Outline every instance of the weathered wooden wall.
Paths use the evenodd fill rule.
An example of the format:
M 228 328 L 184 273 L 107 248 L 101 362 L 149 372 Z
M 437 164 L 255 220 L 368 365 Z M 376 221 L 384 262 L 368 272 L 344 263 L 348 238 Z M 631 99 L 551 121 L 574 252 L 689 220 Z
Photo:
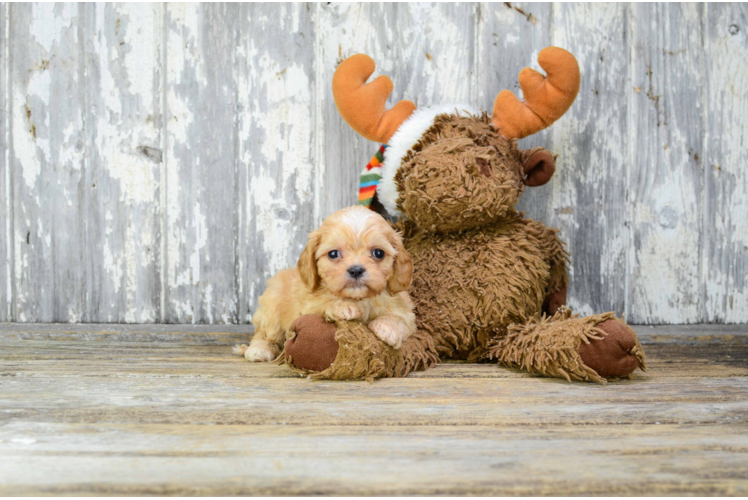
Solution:
M 748 322 L 748 10 L 744 4 L 495 4 L 4 4 L 0 6 L 0 218 L 0 321 L 247 323 L 266 279 L 280 268 L 293 265 L 309 233 L 329 212 L 355 202 L 358 173 L 377 147 L 353 133 L 338 116 L 329 85 L 338 60 L 356 52 L 369 52 L 395 83 L 392 101 L 405 97 L 423 105 L 465 101 L 489 110 L 499 89 L 517 89 L 516 75 L 525 64 L 537 68 L 536 53 L 548 44 L 565 47 L 577 56 L 582 70 L 582 89 L 573 109 L 552 128 L 522 141 L 525 146 L 544 145 L 560 155 L 558 172 L 549 185 L 527 190 L 521 203 L 530 216 L 560 228 L 572 254 L 570 304 L 580 312 L 614 310 L 636 323 Z

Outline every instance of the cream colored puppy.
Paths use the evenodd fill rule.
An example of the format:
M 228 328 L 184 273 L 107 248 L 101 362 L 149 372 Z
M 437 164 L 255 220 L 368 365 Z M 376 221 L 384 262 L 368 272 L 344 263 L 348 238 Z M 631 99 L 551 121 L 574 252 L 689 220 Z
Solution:
M 401 236 L 378 214 L 362 206 L 353 206 L 334 213 L 325 220 L 320 228 L 310 234 L 308 243 L 295 268 L 282 270 L 267 282 L 267 289 L 259 300 L 259 307 L 253 318 L 255 332 L 249 346 L 237 346 L 236 351 L 250 361 L 270 361 L 276 358 L 293 321 L 303 314 L 317 314 L 333 320 L 359 320 L 365 322 L 374 335 L 396 349 L 416 330 L 416 324 L 413 306 L 407 291 L 412 281 L 413 269 L 411 258 L 404 248 Z

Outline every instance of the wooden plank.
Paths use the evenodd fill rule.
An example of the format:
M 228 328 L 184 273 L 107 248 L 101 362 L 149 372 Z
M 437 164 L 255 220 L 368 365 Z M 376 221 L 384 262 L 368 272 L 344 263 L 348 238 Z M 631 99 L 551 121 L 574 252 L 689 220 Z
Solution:
M 664 342 L 666 338 L 673 339 L 670 341 L 681 343 L 708 341 L 712 337 L 716 338 L 723 337 L 742 337 L 748 335 L 748 325 L 744 324 L 735 324 L 731 325 L 717 324 L 699 324 L 697 325 L 632 325 L 642 342 Z
M 229 346 L 249 328 L 243 326 L 121 325 L 45 325 L 13 324 L 0 326 L 0 462 L 0 495 L 78 494 L 200 494 L 205 495 L 260 494 L 436 495 L 541 494 L 745 494 L 748 488 L 744 465 L 748 455 L 748 327 L 743 326 L 637 327 L 646 347 L 650 370 L 631 379 L 602 386 L 535 377 L 490 365 L 449 363 L 406 378 L 364 382 L 308 381 L 280 366 L 250 364 L 230 353 Z
M 145 344 L 169 342 L 181 345 L 225 345 L 230 346 L 237 342 L 249 342 L 254 328 L 250 325 L 173 325 L 81 324 L 74 325 L 58 324 L 0 323 L 0 334 L 2 342 L 14 339 L 22 340 L 66 342 L 81 341 L 99 343 L 106 341 L 120 343 L 141 343 Z M 661 325 L 655 326 L 633 325 L 642 344 L 712 345 L 748 342 L 748 325 L 702 325 Z
M 703 96 L 705 84 L 702 23 L 703 4 L 637 4 L 632 6 L 632 87 L 625 90 L 630 97 L 633 117 L 630 123 L 631 156 L 628 193 L 632 216 L 632 239 L 630 245 L 629 298 L 628 302 L 629 320 L 638 323 L 693 323 L 702 321 L 700 261 L 701 227 L 703 208 L 701 204 L 704 149 L 703 140 Z
M 477 69 L 479 102 L 482 109 L 491 112 L 496 97 L 501 90 L 508 89 L 521 97 L 522 92 L 518 82 L 518 75 L 522 68 L 528 66 L 539 71 L 543 71 L 537 63 L 537 56 L 540 50 L 551 45 L 551 27 L 553 20 L 553 6 L 548 3 L 481 3 L 480 8 L 479 29 L 477 37 L 479 50 Z M 528 217 L 551 225 L 553 208 L 552 201 L 553 180 L 544 186 L 525 189 L 517 209 L 525 211 Z M 563 127 L 565 122 L 561 120 L 552 127 L 519 141 L 519 146 L 524 149 L 541 146 L 551 149 L 553 128 Z M 574 165 L 572 158 L 559 158 L 559 169 Z
M 163 30 L 162 6 L 154 4 L 90 4 L 85 7 L 85 19 L 81 30 L 86 39 L 86 113 L 85 117 L 87 168 L 85 173 L 86 211 L 81 213 L 88 235 L 86 253 L 86 301 L 82 321 L 151 323 L 160 320 L 160 240 L 161 212 L 159 186 L 163 154 L 161 142 L 161 46 Z
M 117 377 L 191 377 L 198 374 L 202 377 L 234 378 L 238 377 L 261 378 L 279 378 L 298 377 L 286 368 L 267 363 L 250 364 L 231 353 L 232 336 L 216 335 L 214 341 L 196 342 L 192 335 L 182 336 L 184 342 L 163 341 L 164 335 L 159 338 L 151 337 L 140 342 L 103 339 L 53 340 L 4 339 L 1 345 L 3 350 L 0 376 L 27 377 L 48 377 L 75 375 Z M 646 345 L 648 372 L 636 372 L 634 379 L 638 382 L 667 378 L 688 377 L 748 377 L 748 337 L 720 337 L 689 343 L 675 343 L 666 338 L 658 338 L 656 343 Z M 447 362 L 426 371 L 414 373 L 409 378 L 533 378 L 533 375 L 491 364 Z
M 154 325 L 120 324 L 49 324 L 7 323 L 0 325 L 0 340 L 17 338 L 23 340 L 100 341 L 107 340 L 117 342 L 173 342 L 181 344 L 217 343 L 224 342 L 228 345 L 232 342 L 250 340 L 253 330 L 251 325 L 181 325 L 158 324 Z M 745 342 L 748 337 L 748 325 L 699 324 L 700 325 L 633 325 L 642 344 L 659 343 L 670 343 L 688 345 L 721 343 L 726 341 Z
M 322 124 L 317 122 L 316 102 L 320 98 L 315 70 L 316 13 L 319 5 L 297 4 L 244 4 L 237 13 L 239 25 L 235 53 L 234 84 L 238 91 L 237 106 L 238 182 L 239 202 L 237 226 L 238 322 L 249 322 L 268 279 L 281 269 L 294 266 L 307 241 L 307 236 L 318 224 L 317 203 L 327 194 L 319 189 L 326 169 L 318 157 L 317 144 L 324 133 Z
M 163 425 L 94 425 L 18 423 L 0 427 L 0 451 L 7 465 L 0 472 L 0 494 L 53 494 L 268 495 L 612 495 L 693 494 L 744 495 L 748 489 L 744 468 L 748 453 L 748 434 L 743 426 L 723 426 L 720 435 L 707 426 L 662 425 L 560 426 L 527 428 L 505 427 L 353 427 L 342 429 L 334 427 Z
M 162 321 L 184 323 L 232 323 L 238 320 L 236 288 L 237 236 L 235 231 L 238 214 L 237 145 L 236 107 L 238 90 L 234 82 L 236 27 L 240 9 L 238 5 L 200 4 L 168 4 L 165 14 L 166 73 L 165 78 L 166 124 L 164 233 L 165 238 L 163 308 Z
M 322 189 L 325 194 L 319 201 L 321 218 L 338 209 L 357 203 L 358 178 L 360 172 L 377 150 L 378 145 L 362 138 L 347 125 L 339 115 L 332 96 L 331 83 L 337 64 L 345 58 L 356 53 L 366 53 L 376 61 L 378 67 L 372 78 L 385 74 L 393 80 L 394 88 L 389 100 L 389 106 L 404 98 L 411 100 L 421 107 L 451 103 L 477 104 L 475 92 L 476 72 L 474 65 L 475 49 L 474 30 L 477 6 L 473 4 L 404 4 L 340 4 L 320 5 L 317 61 L 322 95 L 319 123 L 324 124 L 325 134 L 321 149 L 324 153 L 325 174 Z
M 13 268 L 12 257 L 13 233 L 11 185 L 10 153 L 11 137 L 10 139 L 11 121 L 10 104 L 9 99 L 10 91 L 8 78 L 10 63 L 9 59 L 10 49 L 7 37 L 10 20 L 8 13 L 10 7 L 10 3 L 3 3 L 0 7 L 0 60 L 0 108 L 2 115 L 0 123 L 0 233 L 4 236 L 0 241 L 0 322 L 10 321 L 12 317 L 12 288 L 11 273 Z
M 10 339 L 52 341 L 80 341 L 98 343 L 107 341 L 116 342 L 139 342 L 143 343 L 160 342 L 171 342 L 189 345 L 203 345 L 219 343 L 230 346 L 237 342 L 249 342 L 254 328 L 250 325 L 176 325 L 158 324 L 154 325 L 122 324 L 45 324 L 11 323 L 9 324 L 0 324 L 0 336 L 3 340 Z
M 571 254 L 569 304 L 578 312 L 585 314 L 613 311 L 619 314 L 624 312 L 628 239 L 627 220 L 626 165 L 629 140 L 627 123 L 628 105 L 623 96 L 627 95 L 629 70 L 628 57 L 622 56 L 622 49 L 627 46 L 628 6 L 623 4 L 562 4 L 553 6 L 553 44 L 569 50 L 578 59 L 582 77 L 580 90 L 576 102 L 553 129 L 553 151 L 563 160 L 563 168 L 557 169 L 552 187 L 554 213 L 552 225 L 559 228 Z
M 745 166 L 748 161 L 745 131 L 748 127 L 748 14 L 745 3 L 707 4 L 705 21 L 706 71 L 706 160 L 704 164 L 704 184 L 705 188 L 702 263 L 704 287 L 704 322 L 745 323 L 748 317 L 748 228 L 746 223 L 748 215 L 748 177 Z
M 236 377 L 213 377 L 194 372 L 186 375 L 92 376 L 79 373 L 3 377 L 3 390 L 0 396 L 0 421 L 8 423 L 18 421 L 100 423 L 144 422 L 178 424 L 232 423 L 236 424 L 347 425 L 588 425 L 626 423 L 716 424 L 720 422 L 748 423 L 748 377 L 689 377 L 641 379 L 620 382 L 608 387 L 595 384 L 571 383 L 556 379 L 520 377 L 510 378 L 439 378 L 439 384 L 428 378 L 383 379 L 373 383 L 361 382 L 311 381 L 301 378 L 267 378 L 239 376 L 242 371 L 252 371 L 252 366 L 235 358 Z
M 430 378 L 383 379 L 373 384 L 365 382 L 311 382 L 305 379 L 241 377 L 227 378 L 202 377 L 196 374 L 190 377 L 5 377 L 0 405 L 4 410 L 0 417 L 4 425 L 14 422 L 123 423 L 280 425 L 362 425 L 379 426 L 402 425 L 541 425 L 690 424 L 717 425 L 723 422 L 746 426 L 748 378 L 680 378 L 643 382 L 628 382 L 606 387 L 589 384 L 572 384 L 557 380 L 534 378 L 453 379 L 440 377 L 438 384 Z
M 18 4 L 10 6 L 11 19 L 9 37 L 14 42 L 11 47 L 13 168 L 14 264 L 15 292 L 13 318 L 19 321 L 82 321 L 86 313 L 86 296 L 85 251 L 89 235 L 86 230 L 86 207 L 88 186 L 85 181 L 88 166 L 83 129 L 86 111 L 84 82 L 86 78 L 82 19 L 86 6 L 71 4 Z

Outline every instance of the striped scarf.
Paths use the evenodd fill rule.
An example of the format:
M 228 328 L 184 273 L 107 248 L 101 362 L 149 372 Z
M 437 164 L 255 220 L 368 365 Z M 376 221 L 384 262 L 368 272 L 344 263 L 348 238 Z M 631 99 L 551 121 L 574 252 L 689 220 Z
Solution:
M 370 208 L 378 185 L 382 178 L 381 172 L 382 170 L 381 165 L 384 160 L 384 151 L 388 146 L 383 144 L 369 162 L 361 173 L 360 178 L 358 204 Z

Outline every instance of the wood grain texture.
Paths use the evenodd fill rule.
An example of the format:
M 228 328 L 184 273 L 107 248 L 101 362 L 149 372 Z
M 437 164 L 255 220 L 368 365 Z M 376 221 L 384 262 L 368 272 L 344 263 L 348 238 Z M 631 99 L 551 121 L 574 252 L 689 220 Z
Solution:
M 166 78 L 166 160 L 165 169 L 166 201 L 164 226 L 166 278 L 163 317 L 164 322 L 233 322 L 238 320 L 236 280 L 237 243 L 235 229 L 238 215 L 237 150 L 237 132 L 236 121 L 237 89 L 234 83 L 236 36 L 235 24 L 238 20 L 239 6 L 226 4 L 169 4 L 165 12 Z
M 13 319 L 19 321 L 85 321 L 87 300 L 85 254 L 89 238 L 87 213 L 88 187 L 85 181 L 89 164 L 83 125 L 86 118 L 84 29 L 82 23 L 86 7 L 82 4 L 15 4 L 10 6 L 11 19 L 9 37 L 11 44 L 13 173 L 14 259 L 14 303 Z
M 563 160 L 563 167 L 557 170 L 552 186 L 554 213 L 552 225 L 561 229 L 560 238 L 568 242 L 567 249 L 571 253 L 569 303 L 576 311 L 586 314 L 605 311 L 624 313 L 627 272 L 626 259 L 630 244 L 627 226 L 627 187 L 628 109 L 626 100 L 629 70 L 627 29 L 629 18 L 628 6 L 623 4 L 554 4 L 553 44 L 565 48 L 577 57 L 583 77 L 578 96 L 573 106 L 553 127 L 553 151 Z
M 50 335 L 51 332 L 15 332 L 3 341 L 4 350 L 2 373 L 13 373 L 15 377 L 52 377 L 77 370 L 90 376 L 139 378 L 154 377 L 198 376 L 208 378 L 295 378 L 299 376 L 290 371 L 271 364 L 258 364 L 247 367 L 241 358 L 227 359 L 228 347 L 244 341 L 229 333 L 170 333 L 137 331 L 123 335 L 115 334 Z M 648 357 L 646 373 L 637 373 L 636 380 L 644 381 L 684 377 L 696 378 L 748 376 L 745 355 L 748 338 L 721 334 L 712 336 L 707 339 L 658 334 L 642 337 Z M 426 371 L 412 374 L 409 378 L 429 379 L 450 378 L 491 379 L 537 378 L 524 372 L 499 368 L 495 365 L 448 362 Z M 701 351 L 695 356 L 692 351 L 697 345 Z
M 3 3 L 0 7 L 0 68 L 0 130 L 0 233 L 2 237 L 0 241 L 0 322 L 10 321 L 12 308 L 12 282 L 11 275 L 13 267 L 12 260 L 12 212 L 10 156 L 10 141 L 11 115 L 10 110 L 8 76 L 10 48 L 7 36 L 10 21 L 8 13 L 11 4 Z
M 748 439 L 743 428 L 726 426 L 718 437 L 704 427 L 665 425 L 648 427 L 636 425 L 582 427 L 560 426 L 522 430 L 497 427 L 332 427 L 161 425 L 127 426 L 72 424 L 16 424 L 3 427 L 0 437 L 9 443 L 5 452 L 16 460 L 1 472 L 2 493 L 112 494 L 241 495 L 544 495 L 706 494 L 745 495 L 746 483 L 741 463 L 748 455 Z
M 249 322 L 266 281 L 282 268 L 294 267 L 307 242 L 307 235 L 321 222 L 318 201 L 326 195 L 321 189 L 325 168 L 318 158 L 318 144 L 325 131 L 317 122 L 316 104 L 319 98 L 315 59 L 315 43 L 317 32 L 315 17 L 320 5 L 297 4 L 244 4 L 239 11 L 235 77 L 238 94 L 237 119 L 239 134 L 237 143 L 239 175 L 238 183 L 240 202 L 238 225 L 237 263 L 238 283 L 238 321 Z
M 386 74 L 395 85 L 388 102 L 389 108 L 401 99 L 408 99 L 421 106 L 455 103 L 475 104 L 475 73 L 474 69 L 476 4 L 432 4 L 414 3 L 386 4 L 342 4 L 320 5 L 319 19 L 318 62 L 321 73 L 319 77 L 324 92 L 322 102 L 321 121 L 324 125 L 324 162 L 327 167 L 322 188 L 321 213 L 326 214 L 357 202 L 359 174 L 380 146 L 361 137 L 339 116 L 333 97 L 330 83 L 338 63 L 356 53 L 365 53 L 371 56 L 378 66 L 372 78 Z
M 406 97 L 420 106 L 463 102 L 490 111 L 496 94 L 505 87 L 521 95 L 516 76 L 524 65 L 538 69 L 537 52 L 547 45 L 559 45 L 576 54 L 582 68 L 582 89 L 572 109 L 549 129 L 519 142 L 521 147 L 545 146 L 559 155 L 557 173 L 548 185 L 526 190 L 519 206 L 530 217 L 559 228 L 572 256 L 569 303 L 582 314 L 613 310 L 638 323 L 748 322 L 748 238 L 745 221 L 748 205 L 745 146 L 748 50 L 745 4 L 566 5 L 513 3 L 427 4 L 333 4 L 182 5 L 3 4 L 0 10 L 0 88 L 3 118 L 0 130 L 0 321 L 248 323 L 269 276 L 294 263 L 310 232 L 331 212 L 356 202 L 358 175 L 378 147 L 354 133 L 338 115 L 329 85 L 339 60 L 356 52 L 368 53 L 395 84 L 389 104 Z
M 702 178 L 704 154 L 703 140 L 705 127 L 703 109 L 705 82 L 702 21 L 704 6 L 699 4 L 634 4 L 631 18 L 632 36 L 632 88 L 626 89 L 631 98 L 630 136 L 637 135 L 636 148 L 629 147 L 632 154 L 628 188 L 632 235 L 629 274 L 630 285 L 628 307 L 630 321 L 638 323 L 685 323 L 700 322 L 702 317 L 700 265 L 702 208 Z
M 302 378 L 278 378 L 201 376 L 194 372 L 181 376 L 133 376 L 69 377 L 54 373 L 49 376 L 11 377 L 4 382 L 0 404 L 11 412 L 2 417 L 5 421 L 107 423 L 241 424 L 314 425 L 606 425 L 622 421 L 617 405 L 630 405 L 635 415 L 628 421 L 645 424 L 717 424 L 724 422 L 748 425 L 748 379 L 739 376 L 723 378 L 687 377 L 623 383 L 612 389 L 570 384 L 564 381 L 522 377 L 481 379 L 443 378 L 438 382 L 422 378 L 387 379 L 372 386 L 356 383 L 314 383 Z M 241 359 L 237 359 L 236 370 L 252 370 L 245 365 L 237 366 Z
M 481 3 L 480 8 L 480 19 L 477 36 L 479 50 L 477 71 L 479 103 L 481 108 L 487 111 L 492 111 L 494 102 L 499 92 L 504 89 L 512 90 L 520 99 L 522 92 L 517 79 L 522 68 L 528 66 L 538 71 L 543 71 L 537 63 L 537 56 L 540 50 L 552 44 L 553 5 L 548 3 Z M 547 185 L 536 187 L 526 187 L 517 209 L 526 211 L 526 217 L 538 220 L 548 225 L 553 223 L 553 213 L 552 196 L 554 181 L 553 179 Z M 554 128 L 564 125 L 562 121 L 557 125 L 518 141 L 520 148 L 527 149 L 538 147 L 553 148 L 552 135 Z M 558 158 L 558 169 L 568 168 L 573 165 L 569 159 Z
M 287 368 L 270 364 L 251 364 L 231 354 L 230 345 L 246 336 L 247 327 L 188 325 L 0 325 L 0 458 L 0 495 L 79 494 L 283 495 L 548 494 L 588 495 L 697 494 L 745 495 L 748 491 L 745 462 L 748 457 L 748 329 L 744 326 L 638 327 L 648 356 L 649 372 L 604 386 L 536 377 L 488 364 L 448 363 L 406 378 L 364 382 L 310 381 L 292 374 Z
M 86 38 L 85 129 L 86 164 L 84 191 L 86 195 L 85 227 L 87 246 L 85 250 L 86 301 L 81 321 L 153 323 L 159 320 L 160 302 L 160 247 L 161 235 L 160 172 L 163 161 L 161 130 L 161 48 L 163 25 L 162 6 L 155 4 L 87 4 L 81 30 Z
M 732 323 L 745 323 L 748 319 L 748 206 L 748 173 L 745 166 L 748 161 L 746 133 L 748 128 L 748 8 L 745 3 L 706 4 L 706 50 L 708 55 L 705 59 L 707 65 L 706 128 L 706 160 L 703 165 L 705 190 L 703 231 L 704 321 Z

